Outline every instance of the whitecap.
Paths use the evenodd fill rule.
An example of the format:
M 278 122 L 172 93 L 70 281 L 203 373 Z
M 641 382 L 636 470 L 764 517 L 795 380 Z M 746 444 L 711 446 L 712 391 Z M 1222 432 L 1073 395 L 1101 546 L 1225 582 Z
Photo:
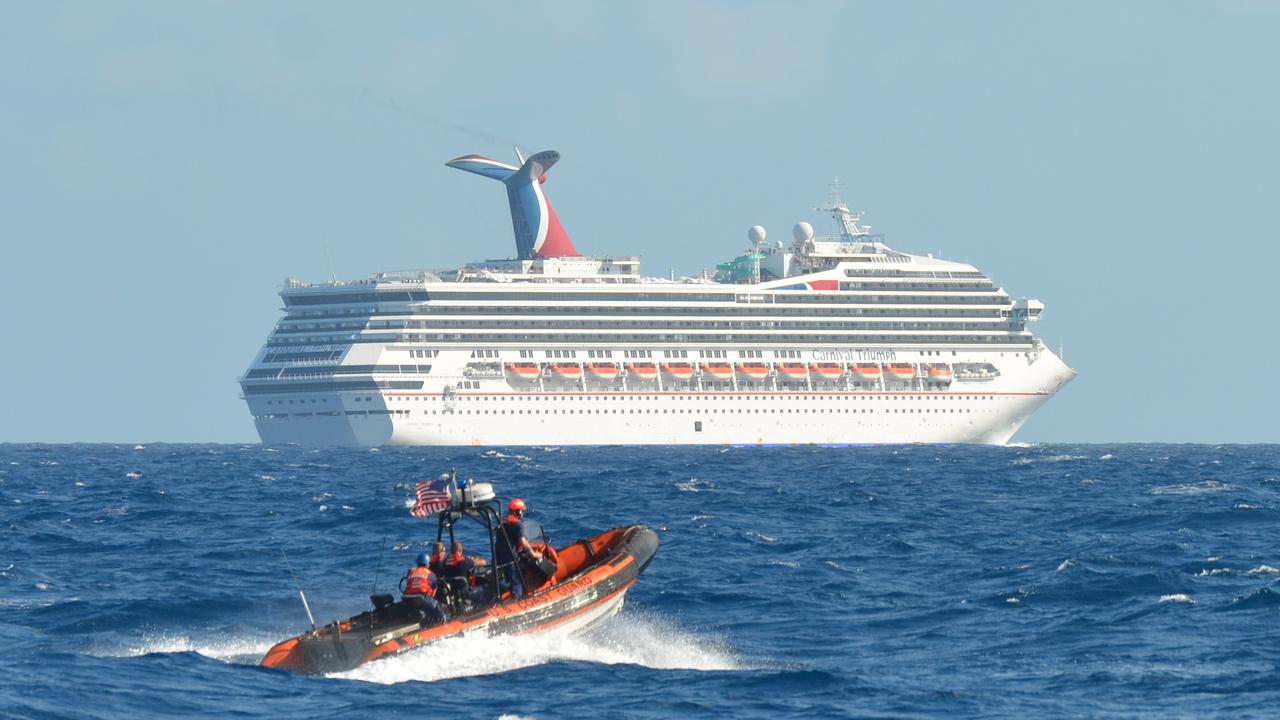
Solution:
M 1087 456 L 1080 455 L 1060 454 L 1042 458 L 1048 462 L 1062 462 L 1088 459 Z
M 1077 565 L 1073 559 L 1068 558 L 1068 559 L 1063 560 L 1057 568 L 1057 572 L 1061 572 Z
M 1233 489 L 1231 485 L 1215 480 L 1206 480 L 1198 483 L 1186 483 L 1164 486 L 1158 486 L 1148 491 L 1153 495 L 1198 495 L 1225 491 Z
M 1264 564 L 1247 572 L 1247 574 L 1251 575 L 1274 574 L 1280 574 L 1280 569 Z
M 1160 604 L 1175 602 L 1179 603 L 1196 604 L 1196 601 L 1188 595 L 1180 593 L 1176 594 L 1172 594 L 1162 595 L 1159 600 Z
M 1234 571 L 1230 568 L 1206 568 L 1199 571 L 1195 576 L 1214 576 L 1224 574 L 1230 574 Z
M 377 452 L 380 452 L 380 448 L 375 447 L 369 449 L 369 452 L 373 453 Z
M 143 445 L 135 445 L 133 449 L 136 450 L 144 450 L 147 448 Z
M 276 479 L 274 476 L 267 474 L 262 474 L 257 477 L 261 480 L 268 481 L 272 481 Z
M 144 475 L 140 472 L 135 471 L 131 471 L 125 474 L 126 477 L 132 479 L 137 479 L 142 477 Z
M 1099 457 L 1099 460 L 1104 461 L 1108 461 L 1114 459 L 1114 455 L 1110 453 L 1107 453 Z
M 50 584 L 45 582 L 37 582 L 33 585 L 37 590 L 46 591 L 50 589 Z
M 1030 458 L 1017 458 L 1010 463 L 1016 465 L 1023 465 L 1021 466 L 1029 465 L 1034 463 L 1034 459 Z
M 800 563 L 793 561 L 774 560 L 769 562 L 770 565 L 781 566 L 795 569 L 800 567 Z
M 330 508 L 326 505 L 322 504 L 318 507 L 318 512 L 322 513 L 328 511 L 329 509 Z
M 1234 505 L 1234 509 L 1238 509 L 1251 510 L 1261 509 L 1261 506 L 1242 502 Z
M 1021 599 L 1017 597 L 1006 597 L 1006 603 L 1011 604 L 1021 604 Z
M 771 543 L 778 542 L 781 538 L 768 535 L 752 531 L 747 531 L 746 537 L 763 541 L 764 542 Z

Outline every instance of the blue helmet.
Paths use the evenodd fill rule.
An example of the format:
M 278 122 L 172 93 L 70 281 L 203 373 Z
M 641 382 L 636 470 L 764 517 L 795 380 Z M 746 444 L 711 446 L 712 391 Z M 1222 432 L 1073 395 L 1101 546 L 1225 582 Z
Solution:
M 429 561 L 428 556 L 424 553 L 420 553 L 416 558 L 416 562 L 418 566 L 429 566 Z

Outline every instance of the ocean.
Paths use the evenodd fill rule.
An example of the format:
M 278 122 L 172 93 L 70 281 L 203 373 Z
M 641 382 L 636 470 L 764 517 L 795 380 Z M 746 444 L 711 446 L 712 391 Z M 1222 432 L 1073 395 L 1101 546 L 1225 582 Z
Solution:
M 276 717 L 659 718 L 678 717 L 1277 717 L 1280 710 L 1280 446 L 1138 445 L 1033 445 L 1006 447 L 586 448 L 311 450 L 283 446 L 157 445 L 0 445 L 0 718 Z M 463 476 L 494 483 L 501 497 L 522 496 L 558 545 L 637 521 L 657 530 L 663 545 L 616 618 L 589 636 L 458 639 L 332 676 L 309 677 L 256 665 L 269 646 L 308 627 L 287 559 L 321 623 L 365 610 L 371 589 L 387 592 L 434 535 L 434 525 L 408 515 L 412 483 L 453 467 Z

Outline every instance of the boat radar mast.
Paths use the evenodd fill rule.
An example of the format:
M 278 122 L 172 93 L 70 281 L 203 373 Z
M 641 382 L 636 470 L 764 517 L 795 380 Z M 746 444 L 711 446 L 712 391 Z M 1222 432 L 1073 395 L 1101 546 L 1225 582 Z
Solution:
M 842 182 L 837 178 L 830 183 L 831 191 L 831 203 L 826 206 L 820 206 L 813 209 L 817 211 L 830 212 L 840 228 L 840 236 L 842 241 L 849 242 L 865 242 L 870 235 L 871 226 L 860 225 L 862 212 L 855 213 L 850 211 L 842 196 L 841 190 Z

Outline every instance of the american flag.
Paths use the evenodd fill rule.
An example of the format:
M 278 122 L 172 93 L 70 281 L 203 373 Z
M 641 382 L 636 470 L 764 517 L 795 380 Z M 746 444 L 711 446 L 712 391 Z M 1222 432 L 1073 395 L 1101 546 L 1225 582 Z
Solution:
M 446 476 L 432 481 L 421 481 L 416 484 L 416 501 L 410 510 L 410 514 L 415 517 L 425 517 L 447 508 L 451 506 L 450 483 L 450 478 Z

